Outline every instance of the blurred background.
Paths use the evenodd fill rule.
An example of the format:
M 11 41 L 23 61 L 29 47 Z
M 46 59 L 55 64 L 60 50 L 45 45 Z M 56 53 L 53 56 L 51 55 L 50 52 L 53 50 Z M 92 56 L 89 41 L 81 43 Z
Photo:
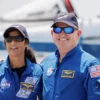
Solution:
M 13 24 L 20 24 L 26 27 L 29 34 L 30 40 L 30 47 L 32 47 L 35 51 L 37 57 L 37 61 L 39 62 L 43 60 L 43 58 L 49 54 L 50 53 L 55 51 L 56 50 L 56 46 L 54 45 L 52 40 L 50 31 L 52 23 L 53 23 L 53 19 L 56 15 L 57 13 L 62 12 L 74 12 L 78 18 L 79 24 L 80 29 L 82 29 L 82 35 L 80 41 L 82 48 L 99 59 L 100 60 L 100 18 L 100 8 L 99 3 L 100 5 L 100 0 L 0 0 L 0 58 L 4 60 L 7 55 L 7 51 L 6 53 L 3 41 L 3 33 L 6 28 Z

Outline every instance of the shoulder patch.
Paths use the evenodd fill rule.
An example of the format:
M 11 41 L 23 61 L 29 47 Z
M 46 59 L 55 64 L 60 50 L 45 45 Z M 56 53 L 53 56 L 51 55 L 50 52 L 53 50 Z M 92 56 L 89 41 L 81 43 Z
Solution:
M 91 66 L 89 69 L 91 78 L 100 77 L 100 65 L 95 65 L 97 66 Z

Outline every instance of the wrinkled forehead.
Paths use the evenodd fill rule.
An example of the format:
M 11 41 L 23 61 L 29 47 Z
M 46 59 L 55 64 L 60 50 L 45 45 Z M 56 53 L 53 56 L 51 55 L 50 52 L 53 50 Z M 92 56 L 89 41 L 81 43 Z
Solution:
M 61 22 L 57 22 L 57 24 L 56 22 L 54 26 L 58 26 L 65 27 L 70 26 L 68 24 Z

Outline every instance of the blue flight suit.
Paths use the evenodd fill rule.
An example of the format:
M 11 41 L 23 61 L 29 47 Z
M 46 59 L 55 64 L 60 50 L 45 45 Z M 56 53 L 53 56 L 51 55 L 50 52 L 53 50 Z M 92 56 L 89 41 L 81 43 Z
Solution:
M 6 60 L 0 63 L 0 100 L 37 100 L 36 97 L 37 99 L 37 95 L 39 95 L 41 93 L 42 89 L 41 78 L 42 73 L 43 73 L 40 65 L 33 63 L 31 63 L 26 57 L 26 68 L 22 75 L 20 79 L 19 78 L 16 72 L 17 71 L 13 72 L 11 69 L 11 66 L 10 68 L 8 57 Z
M 54 53 L 53 53 L 44 59 L 41 63 L 44 72 L 43 73 L 43 97 L 44 99 L 42 100 L 100 100 L 100 64 L 98 60 L 94 57 L 81 49 L 79 44 L 77 46 L 67 53 L 60 63 L 59 64 L 58 58 L 59 60 L 59 54 L 58 50 Z

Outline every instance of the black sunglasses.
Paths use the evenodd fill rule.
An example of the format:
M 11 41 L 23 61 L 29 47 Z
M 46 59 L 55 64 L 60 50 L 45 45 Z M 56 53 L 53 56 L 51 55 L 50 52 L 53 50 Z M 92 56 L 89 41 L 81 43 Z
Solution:
M 76 30 L 78 30 L 70 26 L 66 27 L 63 27 L 55 26 L 54 25 L 53 30 L 56 34 L 60 34 L 63 30 L 65 32 L 63 33 L 70 34 L 72 33 Z
M 21 42 L 25 40 L 25 38 L 21 36 L 7 36 L 9 37 L 5 37 L 5 41 L 9 43 L 13 41 L 14 38 L 14 41 L 19 42 Z

